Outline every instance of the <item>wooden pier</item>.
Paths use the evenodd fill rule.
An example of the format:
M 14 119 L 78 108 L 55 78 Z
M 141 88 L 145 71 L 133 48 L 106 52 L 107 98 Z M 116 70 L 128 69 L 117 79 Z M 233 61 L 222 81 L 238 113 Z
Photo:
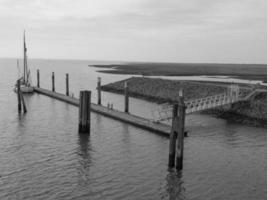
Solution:
M 96 113 L 101 114 L 107 117 L 121 121 L 132 125 L 143 129 L 161 134 L 169 137 L 170 133 L 171 127 L 165 124 L 153 122 L 152 120 L 147 119 L 137 116 L 120 111 L 111 109 L 108 108 L 94 103 L 91 103 L 91 111 Z M 58 100 L 65 102 L 78 107 L 79 105 L 79 100 L 78 98 L 74 98 L 69 96 L 38 87 L 34 87 L 34 91 L 40 94 L 51 97 Z
M 37 87 L 34 87 L 34 91 L 37 93 L 48 96 L 53 98 L 73 105 L 79 107 L 79 132 L 90 134 L 91 120 L 90 115 L 91 111 L 119 121 L 124 122 L 149 131 L 161 134 L 170 138 L 169 151 L 169 168 L 175 167 L 179 171 L 183 169 L 184 146 L 185 126 L 185 116 L 188 114 L 199 111 L 225 105 L 234 103 L 240 101 L 246 100 L 256 94 L 255 90 L 245 97 L 240 98 L 239 86 L 232 86 L 227 94 L 221 94 L 200 99 L 197 99 L 185 102 L 183 94 L 183 90 L 180 89 L 179 94 L 179 98 L 176 104 L 172 105 L 163 105 L 163 111 L 167 113 L 163 118 L 160 114 L 160 119 L 156 122 L 152 120 L 130 114 L 129 113 L 129 91 L 127 82 L 124 83 L 124 89 L 125 103 L 124 112 L 113 109 L 113 106 L 105 107 L 101 105 L 101 80 L 99 77 L 97 82 L 98 100 L 97 104 L 91 102 L 91 91 L 80 91 L 80 99 L 69 96 L 69 75 L 66 73 L 66 95 L 56 92 L 55 91 L 55 76 L 53 71 L 52 76 L 52 91 L 46 89 L 40 88 L 40 75 L 38 69 L 37 74 Z M 161 120 L 165 120 L 168 119 L 172 119 L 172 126 L 167 125 L 159 122 Z M 18 94 L 18 109 L 21 113 L 21 104 L 20 98 L 24 98 Z M 170 115 L 170 111 L 172 111 L 172 115 Z M 19 87 L 19 81 L 18 83 L 18 89 Z M 25 107 L 24 111 L 26 111 Z

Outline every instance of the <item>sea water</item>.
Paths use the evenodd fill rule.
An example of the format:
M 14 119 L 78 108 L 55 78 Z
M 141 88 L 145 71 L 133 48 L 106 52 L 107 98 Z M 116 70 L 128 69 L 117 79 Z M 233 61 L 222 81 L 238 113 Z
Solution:
M 169 139 L 135 127 L 94 113 L 91 114 L 91 136 L 78 134 L 78 108 L 73 106 L 39 94 L 25 95 L 28 113 L 19 115 L 17 111 L 17 97 L 13 90 L 14 84 L 18 76 L 18 72 L 15 59 L 0 59 L 0 199 L 97 199 L 101 200 L 120 199 L 205 199 L 227 199 L 258 200 L 267 199 L 267 133 L 266 129 L 245 126 L 205 115 L 191 115 L 186 117 L 186 125 L 189 132 L 189 137 L 185 138 L 184 169 L 178 173 L 167 169 Z M 96 68 L 87 66 L 100 62 L 65 60 L 30 60 L 30 65 L 33 84 L 36 84 L 36 69 L 40 69 L 40 83 L 43 88 L 51 89 L 51 73 L 55 71 L 56 88 L 57 92 L 65 93 L 65 73 L 69 73 L 70 79 L 70 90 L 77 98 L 80 90 L 87 89 L 92 91 L 92 101 L 96 102 L 96 89 L 97 77 L 101 77 L 104 84 L 130 77 L 126 75 L 115 75 L 98 73 Z M 150 118 L 151 111 L 157 109 L 158 105 L 141 100 L 130 98 L 130 113 Z M 103 93 L 103 104 L 113 103 L 114 109 L 123 110 L 123 96 L 109 93 Z

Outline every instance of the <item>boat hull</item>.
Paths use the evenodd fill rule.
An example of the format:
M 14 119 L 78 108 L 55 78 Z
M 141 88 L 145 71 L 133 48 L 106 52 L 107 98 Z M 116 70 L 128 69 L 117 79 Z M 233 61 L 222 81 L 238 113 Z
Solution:
M 20 91 L 23 93 L 33 93 L 34 89 L 32 88 L 34 87 L 28 86 L 21 85 L 20 87 Z M 13 90 L 16 92 L 17 92 L 17 87 Z
M 34 91 L 33 88 L 34 87 L 28 86 L 21 86 L 20 90 L 21 90 L 22 93 L 32 93 Z

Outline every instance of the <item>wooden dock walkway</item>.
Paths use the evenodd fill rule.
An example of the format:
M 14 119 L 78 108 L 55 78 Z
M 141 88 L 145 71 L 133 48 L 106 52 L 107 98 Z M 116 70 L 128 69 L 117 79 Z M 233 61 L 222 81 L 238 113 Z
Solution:
M 116 110 L 110 109 L 106 107 L 92 103 L 91 104 L 91 110 L 96 113 L 103 115 L 107 117 L 127 123 L 132 125 L 149 131 L 154 132 L 167 136 L 169 136 L 171 127 L 165 124 L 153 122 L 152 120 L 147 119 L 137 116 L 123 112 Z M 79 105 L 79 99 L 68 96 L 42 88 L 34 87 L 34 91 L 40 94 L 51 97 L 58 100 L 65 102 L 78 107 Z

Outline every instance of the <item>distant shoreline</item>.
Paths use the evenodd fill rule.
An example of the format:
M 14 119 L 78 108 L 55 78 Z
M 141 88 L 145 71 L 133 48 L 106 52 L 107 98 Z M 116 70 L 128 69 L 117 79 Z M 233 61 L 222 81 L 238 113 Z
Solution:
M 104 73 L 115 74 L 136 75 L 151 76 L 204 76 L 202 75 L 211 76 L 228 76 L 234 78 L 238 78 L 248 80 L 259 80 L 267 83 L 267 65 L 263 64 L 218 64 L 202 63 L 198 64 L 190 63 L 130 63 L 126 64 L 119 64 L 97 65 L 93 65 L 91 66 L 99 68 L 98 72 Z

